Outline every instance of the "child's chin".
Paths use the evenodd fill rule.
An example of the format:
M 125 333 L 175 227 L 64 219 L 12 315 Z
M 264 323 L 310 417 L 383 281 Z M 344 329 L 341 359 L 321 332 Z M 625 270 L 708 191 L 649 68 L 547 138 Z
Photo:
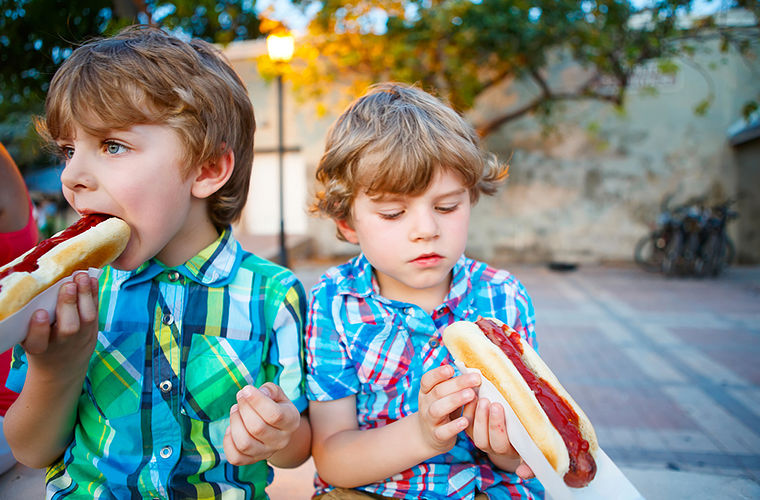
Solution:
M 137 268 L 142 262 L 133 262 L 133 259 L 129 259 L 129 257 L 123 254 L 116 259 L 110 264 L 112 268 L 123 271 L 131 271 Z

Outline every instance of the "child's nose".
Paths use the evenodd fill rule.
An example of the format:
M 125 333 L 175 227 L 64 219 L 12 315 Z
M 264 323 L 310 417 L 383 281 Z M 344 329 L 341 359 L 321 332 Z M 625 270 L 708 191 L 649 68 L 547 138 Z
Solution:
M 439 234 L 439 227 L 437 219 L 434 213 L 428 210 L 422 210 L 415 214 L 414 220 L 414 224 L 412 228 L 411 235 L 412 240 L 428 240 L 437 237 Z
M 87 167 L 86 162 L 82 155 L 75 152 L 71 158 L 66 163 L 63 171 L 61 174 L 61 181 L 64 187 L 70 190 L 75 191 L 86 189 L 92 189 L 95 185 L 95 178 Z

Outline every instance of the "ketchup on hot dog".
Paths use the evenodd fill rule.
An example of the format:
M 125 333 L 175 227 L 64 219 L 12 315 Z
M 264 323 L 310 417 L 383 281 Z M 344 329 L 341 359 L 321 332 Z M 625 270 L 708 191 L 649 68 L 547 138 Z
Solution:
M 485 336 L 501 349 L 514 365 L 532 391 L 549 419 L 561 436 L 569 452 L 569 469 L 564 478 L 565 483 L 570 486 L 577 487 L 583 486 L 592 480 L 596 472 L 596 463 L 589 451 L 589 443 L 583 438 L 579 428 L 579 417 L 569 404 L 543 379 L 538 377 L 526 366 L 521 357 L 522 349 L 518 333 L 514 331 L 507 333 L 507 329 L 496 324 L 490 320 L 481 318 L 475 322 L 483 332 Z
M 61 243 L 83 232 L 109 218 L 111 216 L 100 214 L 90 214 L 81 218 L 75 223 L 60 233 L 39 243 L 35 248 L 25 255 L 21 261 L 14 265 L 0 271 L 0 280 L 6 276 L 13 272 L 32 272 L 38 268 L 38 262 L 39 258 L 51 249 Z

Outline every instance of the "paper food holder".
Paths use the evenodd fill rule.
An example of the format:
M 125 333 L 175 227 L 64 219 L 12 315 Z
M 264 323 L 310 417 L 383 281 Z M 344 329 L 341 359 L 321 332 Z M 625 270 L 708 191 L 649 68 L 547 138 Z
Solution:
M 476 372 L 481 375 L 482 382 L 479 391 L 479 396 L 487 399 L 492 402 L 500 402 L 504 408 L 508 427 L 507 431 L 512 445 L 522 458 L 531 468 L 546 490 L 546 497 L 555 500 L 644 500 L 642 496 L 600 447 L 595 456 L 597 471 L 595 477 L 585 488 L 568 488 L 561 476 L 555 471 L 533 441 L 512 409 L 505 399 L 492 383 L 482 376 L 479 370 L 468 368 L 459 362 L 454 363 L 462 373 Z
M 70 276 L 62 279 L 35 297 L 22 308 L 15 313 L 0 322 L 0 353 L 12 348 L 16 344 L 23 342 L 27 333 L 29 322 L 34 312 L 39 309 L 45 309 L 49 314 L 51 324 L 55 318 L 55 309 L 59 289 L 66 283 L 73 281 L 73 276 L 78 273 L 83 271 L 77 271 Z M 89 268 L 87 271 L 90 277 L 99 278 L 103 270 L 96 268 Z

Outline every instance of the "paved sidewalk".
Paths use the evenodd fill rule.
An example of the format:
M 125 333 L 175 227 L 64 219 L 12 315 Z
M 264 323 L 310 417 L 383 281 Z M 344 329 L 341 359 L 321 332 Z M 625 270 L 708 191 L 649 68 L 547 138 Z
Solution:
M 586 412 L 597 430 L 600 445 L 648 500 L 667 499 L 760 498 L 760 300 L 760 268 L 731 268 L 717 280 L 669 279 L 628 266 L 587 266 L 571 272 L 555 272 L 543 267 L 513 267 L 509 268 L 526 286 L 535 303 L 540 353 Z M 42 473 L 18 466 L 0 477 L 0 499 L 42 498 Z M 273 500 L 307 498 L 311 490 L 312 463 L 308 462 L 298 469 L 276 472 L 275 482 L 268 490 Z M 294 268 L 307 287 L 314 283 L 324 268 L 321 264 L 298 265 Z

